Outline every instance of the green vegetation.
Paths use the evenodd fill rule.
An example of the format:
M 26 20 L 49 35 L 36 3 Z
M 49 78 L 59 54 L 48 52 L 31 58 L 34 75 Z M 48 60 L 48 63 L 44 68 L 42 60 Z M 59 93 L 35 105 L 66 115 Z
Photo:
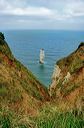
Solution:
M 22 99 L 21 90 L 27 91 L 26 92 L 27 94 L 34 97 L 35 98 L 39 100 L 46 99 L 46 95 L 49 96 L 48 94 L 48 90 L 44 87 L 28 69 L 16 59 L 14 57 L 12 54 L 12 53 L 8 45 L 5 40 L 4 35 L 3 33 L 0 33 L 0 63 L 2 64 L 0 68 L 0 75 L 2 75 L 2 77 L 0 77 L 0 83 L 4 82 L 6 79 L 6 84 L 8 84 L 8 87 L 2 87 L 0 90 L 0 94 L 5 96 L 10 102 L 15 101 L 21 100 Z M 42 90 L 45 95 L 45 96 L 42 95 L 41 90 Z M 19 88 L 18 90 L 17 92 L 17 88 Z
M 0 32 L 0 37 L 3 41 L 5 39 L 4 34 Z
M 58 84 L 57 84 L 55 89 L 53 89 L 52 93 L 52 97 L 50 98 L 48 91 L 48 89 L 40 83 L 36 77 L 23 65 L 17 60 L 16 60 L 12 54 L 12 53 L 5 40 L 4 34 L 0 32 L 0 128 L 83 128 L 84 124 L 84 115 L 82 111 L 76 110 L 75 111 L 76 108 L 73 109 L 69 111 L 61 109 L 63 107 L 62 105 L 66 105 L 67 103 L 68 102 L 64 102 L 65 104 L 58 103 L 59 97 L 56 95 L 58 94 L 59 96 L 59 92 L 65 95 L 64 96 L 68 95 L 77 88 L 82 84 L 78 82 L 76 83 L 72 81 L 71 80 L 72 83 L 69 82 L 71 81 L 67 81 L 66 85 L 63 85 L 64 78 L 60 79 Z M 84 60 L 80 59 L 81 54 L 77 51 L 76 51 L 67 57 L 57 62 L 63 73 L 63 77 L 68 72 L 72 73 L 70 74 L 72 75 L 78 71 L 78 70 L 84 66 Z M 84 50 L 79 47 L 84 46 L 83 42 L 79 45 L 78 50 L 81 51 L 80 53 L 84 53 Z
M 21 101 L 22 99 L 22 94 L 21 96 L 22 92 L 18 89 L 13 89 L 12 85 L 11 88 L 7 82 L 0 82 L 0 97 L 1 103 L 3 101 L 7 101 L 7 100 L 11 103 L 18 102 L 16 101 Z
M 84 42 L 81 42 L 76 51 L 69 55 L 70 56 L 65 57 L 58 61 L 57 62 L 56 64 L 59 65 L 59 66 L 63 72 L 64 74 L 66 68 L 67 73 L 68 71 L 72 74 L 77 71 L 82 67 L 84 66 L 84 62 L 82 58 L 81 58 L 83 56 L 84 52 L 83 45 L 84 47 Z M 81 56 L 81 57 L 80 57 L 80 56 Z
M 4 87 L 1 88 L 0 86 L 0 96 L 5 97 L 7 94 L 7 89 Z
M 47 108 L 44 107 L 40 112 L 38 116 L 36 117 L 29 117 L 29 116 L 27 117 L 26 115 L 22 116 L 23 115 L 18 115 L 13 112 L 5 110 L 0 110 L 0 128 L 83 128 L 84 124 L 84 117 L 83 113 L 79 113 L 79 115 L 77 110 L 75 110 L 72 112 L 62 112 L 64 113 L 59 112 L 53 108 L 51 107 L 46 106 Z
M 0 112 L 0 128 L 28 128 L 29 126 L 29 121 L 27 124 L 26 121 L 22 120 L 22 119 L 21 115 L 18 115 L 12 111 L 10 111 L 6 109 L 1 109 Z
M 64 85 L 61 89 L 61 91 L 64 95 L 64 96 L 68 95 L 77 88 L 80 87 L 80 83 L 69 83 L 67 87 L 64 87 Z
M 18 89 L 14 90 L 13 89 L 13 93 L 11 92 L 12 93 L 10 98 L 9 99 L 11 103 L 18 102 L 16 101 L 21 101 L 23 99 L 22 94 L 22 92 Z
M 83 61 L 78 57 L 74 57 L 74 59 L 70 66 L 70 72 L 73 73 L 77 71 L 82 67 L 83 67 Z
M 4 39 L 4 35 L 2 33 L 3 36 L 0 35 L 0 52 L 7 56 L 7 58 L 8 56 L 10 60 L 14 60 L 12 59 L 14 58 L 10 49 L 8 46 L 8 45 L 5 40 L 2 39 Z
M 37 128 L 82 128 L 84 125 L 84 121 L 82 117 L 80 119 L 80 116 L 76 116 L 72 113 L 68 112 L 66 113 L 58 113 L 50 114 L 49 116 L 47 115 L 48 116 L 43 116 L 39 118 L 36 119 L 38 120 L 34 120 L 37 122 Z
M 8 84 L 6 82 L 2 82 L 0 79 L 0 98 L 2 98 L 6 97 L 8 93 L 7 86 Z
M 79 46 L 78 45 L 78 49 L 82 46 L 84 46 L 84 42 L 81 42 Z

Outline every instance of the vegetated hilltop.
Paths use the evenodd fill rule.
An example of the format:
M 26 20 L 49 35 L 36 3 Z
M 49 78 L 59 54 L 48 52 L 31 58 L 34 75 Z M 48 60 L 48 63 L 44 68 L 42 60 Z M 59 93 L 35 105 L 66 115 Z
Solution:
M 4 35 L 1 32 L 0 34 L 0 108 L 4 108 L 6 107 L 8 109 L 13 110 L 17 112 L 24 113 L 33 114 L 37 112 L 39 107 L 43 102 L 48 100 L 49 98 L 48 92 L 46 88 L 36 79 L 32 73 L 17 60 L 16 60 L 12 54 L 12 53 L 7 43 L 6 43 Z
M 52 83 L 50 87 L 50 93 L 51 97 L 55 99 L 59 105 L 62 109 L 71 109 L 76 108 L 81 110 L 81 112 L 84 107 L 84 42 L 82 42 L 78 47 L 76 51 L 75 51 L 67 57 L 64 58 L 60 60 L 56 63 L 54 71 L 52 77 Z

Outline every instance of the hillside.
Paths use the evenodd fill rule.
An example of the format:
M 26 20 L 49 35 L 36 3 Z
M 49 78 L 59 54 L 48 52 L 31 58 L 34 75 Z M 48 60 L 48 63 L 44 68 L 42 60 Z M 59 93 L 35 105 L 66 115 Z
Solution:
M 37 113 L 38 111 L 39 105 L 40 107 L 42 103 L 43 105 L 43 102 L 48 100 L 49 98 L 48 92 L 46 88 L 38 81 L 32 73 L 17 60 L 13 55 L 7 43 L 6 43 L 4 35 L 1 32 L 0 35 L 0 109 L 5 108 L 10 109 L 8 110 L 13 110 L 18 113 L 22 113 L 31 114 L 29 115 Z
M 84 44 L 83 42 L 78 46 L 77 50 L 76 50 L 68 56 L 58 61 L 57 62 L 55 66 L 55 67 L 52 77 L 52 83 L 50 87 L 50 94 L 53 99 L 57 102 L 62 109 L 71 109 L 76 108 L 81 110 L 82 111 L 84 103 Z
M 57 62 L 53 73 L 52 79 L 52 83 L 48 93 L 48 89 L 41 84 L 31 72 L 14 57 L 7 43 L 6 43 L 4 35 L 0 32 L 0 128 L 83 128 L 84 124 L 83 104 L 84 100 L 84 43 L 80 44 L 76 51 L 69 55 L 69 56 L 62 59 Z

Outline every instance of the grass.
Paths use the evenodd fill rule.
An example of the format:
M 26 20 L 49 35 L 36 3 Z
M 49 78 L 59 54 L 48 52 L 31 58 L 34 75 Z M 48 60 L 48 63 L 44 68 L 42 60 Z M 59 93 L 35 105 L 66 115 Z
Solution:
M 74 114 L 67 112 L 68 113 L 60 114 L 62 113 L 58 114 L 57 113 L 53 115 L 50 115 L 52 116 L 48 118 L 44 117 L 40 118 L 36 120 L 37 124 L 37 127 L 40 128 L 82 128 L 83 126 L 84 121 L 80 118 L 78 116 L 76 117 L 75 118 Z
M 6 67 L 9 76 L 7 76 L 9 80 L 12 79 L 8 77 L 11 77 L 11 72 L 12 74 L 12 76 L 15 81 L 16 82 L 14 82 L 16 86 L 17 82 L 18 82 L 19 86 L 20 84 L 24 90 L 30 95 L 31 95 L 39 100 L 39 99 L 41 100 L 43 99 L 41 93 L 42 92 L 38 90 L 43 89 L 46 94 L 48 94 L 48 92 L 46 88 L 47 87 L 42 86 L 42 85 L 32 73 L 22 64 L 17 60 L 16 60 L 12 54 L 12 53 L 4 38 L 4 36 L 1 32 L 0 35 L 0 55 L 1 53 L 0 57 L 1 55 L 0 59 L 0 63 L 7 67 L 7 69 Z M 16 100 L 21 99 L 21 97 L 20 92 L 16 92 L 17 94 L 16 96 L 14 90 L 13 92 L 12 97 L 13 97 L 13 94 L 14 94 L 14 100 L 14 101 L 18 101 Z M 2 94 L 6 95 L 5 94 L 6 91 L 7 93 L 6 88 L 2 88 L 0 91 L 1 96 Z M 9 85 L 8 89 L 10 92 L 9 87 L 11 87 L 13 86 L 13 88 L 11 89 L 13 90 L 14 87 L 13 84 L 13 82 L 10 83 L 8 80 L 8 83 Z M 21 76 L 19 77 L 18 78 L 18 74 L 20 71 Z M 10 67 L 11 69 L 11 70 L 9 69 Z M 11 99 L 13 100 L 13 98 L 12 98 Z M 3 73 L 2 71 L 1 73 Z M 18 73 L 15 73 L 16 72 Z M 10 96 L 10 93 L 9 94 Z
M 70 83 L 70 85 L 69 83 L 67 87 L 63 86 L 61 88 L 61 92 L 63 92 L 64 96 L 68 95 L 77 88 L 80 87 L 80 83 Z
M 17 102 L 22 100 L 23 99 L 22 94 L 22 92 L 18 89 L 14 90 L 13 91 L 13 95 L 12 93 L 10 98 L 9 98 L 11 103 Z
M 7 100 L 11 102 L 12 103 L 19 101 L 23 100 L 22 99 L 22 94 L 21 90 L 17 89 L 18 88 L 13 89 L 11 84 L 10 86 L 8 82 L 3 82 L 2 80 L 2 83 L 0 79 L 0 98 L 1 102 Z
M 74 73 L 84 66 L 84 62 L 83 61 L 79 55 L 81 54 L 82 58 L 83 56 L 84 51 L 83 48 L 80 47 L 84 46 L 84 42 L 81 42 L 77 50 L 68 56 L 61 59 L 62 60 L 57 61 L 57 65 L 59 65 L 59 66 L 64 73 L 66 68 L 67 73 L 68 71 L 72 74 Z
M 79 57 L 75 57 L 72 64 L 70 66 L 70 70 L 71 74 L 75 72 L 81 68 L 82 66 L 83 68 L 83 63 L 82 59 L 81 61 Z
M 3 98 L 7 95 L 8 92 L 7 87 L 7 83 L 5 82 L 1 82 L 0 80 L 0 97 L 4 97 Z
M 70 113 L 72 112 L 59 112 L 53 109 L 51 108 L 53 107 L 49 107 L 47 105 L 45 109 L 45 106 L 42 111 L 40 111 L 39 115 L 36 117 L 30 117 L 26 116 L 18 115 L 10 111 L 4 110 L 0 110 L 0 128 L 83 128 L 84 124 L 84 117 L 83 113 L 78 115 L 78 114 L 73 113 L 75 112 Z
M 35 128 L 83 128 L 84 124 L 84 117 L 83 113 L 78 115 L 79 114 L 75 114 L 75 112 L 70 113 L 72 112 L 62 112 L 55 110 L 55 107 L 52 108 L 52 107 L 45 106 L 47 107 L 42 110 L 44 111 L 41 111 L 40 116 L 36 118 L 35 119 L 36 125 L 37 127 Z
M 4 34 L 0 32 L 0 52 L 3 53 L 8 57 L 9 57 L 10 60 L 13 60 L 14 58 L 10 49 L 8 45 L 5 40 Z
M 42 100 L 42 96 L 40 92 L 40 91 L 43 87 L 43 90 L 45 90 L 46 95 L 48 92 L 46 88 L 44 86 L 41 88 L 41 83 L 33 76 L 34 75 L 18 61 L 13 57 L 11 52 L 10 49 L 5 41 L 4 36 L 1 32 L 0 35 L 0 52 L 6 56 L 11 62 L 12 60 L 15 65 L 15 69 L 14 67 L 10 69 L 8 66 L 9 65 L 5 65 L 8 72 L 8 79 L 12 74 L 12 78 L 14 78 L 14 81 L 10 82 L 11 81 L 7 81 L 7 83 L 3 83 L 1 77 L 0 84 L 0 95 L 2 98 L 1 97 L 0 107 L 0 128 L 83 128 L 84 124 L 84 117 L 83 113 L 77 114 L 74 112 L 61 112 L 56 110 L 55 105 L 52 107 L 51 105 L 47 105 L 39 110 L 38 115 L 31 117 L 28 115 L 22 115 L 21 111 L 20 113 L 19 111 L 18 114 L 8 108 L 8 105 L 9 101 L 11 103 L 19 101 L 21 101 L 23 97 L 22 96 L 22 91 L 21 89 L 22 87 L 24 91 L 28 93 L 27 94 L 37 99 Z M 70 59 L 64 58 L 64 60 L 59 61 L 59 65 L 63 67 L 61 68 L 64 68 L 63 64 L 71 69 L 72 73 L 73 72 L 77 69 L 79 69 L 82 63 L 78 58 L 74 59 L 73 59 L 72 55 L 68 57 Z M 66 94 L 70 92 L 75 89 L 79 85 L 75 85 L 71 84 L 73 85 L 67 87 L 65 91 L 64 89 L 65 93 Z M 21 71 L 22 75 L 22 78 L 17 76 L 16 71 L 18 74 L 18 71 Z M 57 86 L 59 88 L 61 87 L 63 90 L 62 86 L 62 82 L 61 80 Z M 31 101 L 34 107 L 35 104 L 33 103 L 36 101 Z M 4 61 L 3 60 L 1 57 L 0 62 Z M 7 107 L 4 107 L 4 103 L 5 101 L 5 106 L 7 106 Z M 68 65 L 70 64 L 71 61 L 72 63 L 72 65 Z M 2 105 L 3 107 L 2 109 L 1 107 Z M 4 75 L 3 73 L 2 77 Z M 13 75 L 12 73 L 13 71 Z M 45 98 L 44 96 L 43 98 Z M 20 87 L 21 85 L 21 88 Z
M 0 88 L 0 96 L 4 97 L 5 96 L 7 95 L 7 90 L 4 86 L 3 88 Z

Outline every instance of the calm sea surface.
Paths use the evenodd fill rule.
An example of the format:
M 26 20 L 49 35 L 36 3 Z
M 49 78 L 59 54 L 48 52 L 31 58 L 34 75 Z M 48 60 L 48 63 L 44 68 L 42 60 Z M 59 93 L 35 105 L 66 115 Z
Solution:
M 36 77 L 45 85 L 48 86 L 51 82 L 51 78 L 55 63 L 56 63 L 56 61 L 65 56 L 66 56 L 78 47 L 79 43 L 82 41 L 84 41 L 84 31 L 66 31 L 48 30 L 6 30 L 2 31 L 4 32 L 6 39 L 9 45 L 12 50 L 13 53 L 17 59 L 18 59 L 33 72 Z M 43 65 L 39 64 L 39 53 L 41 48 L 43 48 L 45 51 L 45 64 Z

